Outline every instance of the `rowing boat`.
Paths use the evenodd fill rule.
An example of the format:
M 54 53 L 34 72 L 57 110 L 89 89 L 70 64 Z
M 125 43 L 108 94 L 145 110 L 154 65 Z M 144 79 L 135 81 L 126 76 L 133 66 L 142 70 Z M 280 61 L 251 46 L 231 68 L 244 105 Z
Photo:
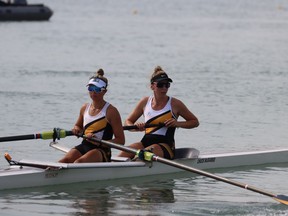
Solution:
M 85 163 L 73 164 L 27 160 L 14 161 L 10 159 L 10 167 L 0 171 L 0 190 L 33 187 L 75 183 L 95 181 L 100 181 L 116 179 L 149 176 L 181 172 L 184 170 L 155 161 L 131 161 L 126 158 L 112 157 L 112 162 L 106 163 Z M 288 162 L 288 149 L 271 150 L 235 153 L 209 154 L 199 154 L 199 150 L 192 148 L 180 148 L 176 150 L 176 156 L 174 162 L 202 170 L 247 166 L 268 165 Z M 53 143 L 52 147 L 67 151 L 63 146 Z
M 18 161 L 14 161 L 8 153 L 4 155 L 11 167 L 0 171 L 0 190 L 43 186 L 90 182 L 129 178 L 152 176 L 175 173 L 183 171 L 187 171 L 191 173 L 200 175 L 238 187 L 267 196 L 285 205 L 288 205 L 288 196 L 284 195 L 278 195 L 253 186 L 216 175 L 204 170 L 209 169 L 217 169 L 263 165 L 270 166 L 288 162 L 288 149 L 271 150 L 250 152 L 200 155 L 199 150 L 192 148 L 182 148 L 176 149 L 175 160 L 169 160 L 158 156 L 151 152 L 144 149 L 135 149 L 96 138 L 78 134 L 77 136 L 108 146 L 108 147 L 135 154 L 139 160 L 133 161 L 123 158 L 112 157 L 112 162 L 100 163 L 62 163 L 22 160 Z M 42 133 L 4 137 L 0 137 L 0 142 L 15 141 L 31 139 L 53 139 L 49 146 L 64 152 L 70 151 L 64 146 L 59 145 L 56 140 L 74 135 L 72 131 L 68 131 L 58 128 L 54 128 L 53 131 L 47 131 Z M 137 129 L 136 125 L 124 126 L 123 129 Z M 154 125 L 145 125 L 145 127 L 154 127 Z

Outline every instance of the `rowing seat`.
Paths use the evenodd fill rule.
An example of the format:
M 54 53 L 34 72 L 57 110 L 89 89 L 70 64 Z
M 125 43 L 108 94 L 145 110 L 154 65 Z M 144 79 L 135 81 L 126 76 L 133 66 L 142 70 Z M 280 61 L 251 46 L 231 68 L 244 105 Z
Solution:
M 175 159 L 183 159 L 187 158 L 194 159 L 198 158 L 200 152 L 198 152 L 200 151 L 194 148 L 177 148 L 179 149 L 175 149 Z

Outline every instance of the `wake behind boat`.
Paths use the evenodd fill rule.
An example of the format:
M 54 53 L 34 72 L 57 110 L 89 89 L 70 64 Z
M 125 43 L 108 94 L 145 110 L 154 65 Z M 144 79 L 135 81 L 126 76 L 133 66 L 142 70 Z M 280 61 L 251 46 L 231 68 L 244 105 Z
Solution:
M 147 161 L 129 161 L 128 159 L 115 157 L 112 162 L 100 163 L 76 163 L 71 164 L 50 162 L 36 161 L 26 160 L 14 161 L 10 159 L 10 167 L 6 169 L 0 170 L 0 190 L 31 187 L 76 183 L 84 182 L 110 180 L 117 179 L 148 176 L 183 172 L 183 170 L 161 163 L 155 161 L 151 162 Z M 216 154 L 199 155 L 199 151 L 192 148 L 181 148 L 176 150 L 176 157 L 174 161 L 198 169 L 205 170 L 209 169 L 228 168 L 246 166 L 251 166 L 269 164 L 288 163 L 288 149 L 236 153 Z
M 26 0 L 16 0 L 13 2 L 9 2 L 11 1 L 5 2 L 0 0 L 0 21 L 44 21 L 49 20 L 52 15 L 53 15 L 53 11 L 48 7 L 42 4 L 27 4 Z

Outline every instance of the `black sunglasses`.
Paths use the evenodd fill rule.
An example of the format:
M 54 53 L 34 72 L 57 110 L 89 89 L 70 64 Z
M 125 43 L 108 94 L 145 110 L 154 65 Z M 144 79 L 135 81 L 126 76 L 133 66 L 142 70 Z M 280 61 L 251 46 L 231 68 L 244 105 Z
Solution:
M 169 88 L 170 87 L 170 83 L 168 82 L 158 82 L 156 86 L 159 88 L 163 88 L 164 87 Z

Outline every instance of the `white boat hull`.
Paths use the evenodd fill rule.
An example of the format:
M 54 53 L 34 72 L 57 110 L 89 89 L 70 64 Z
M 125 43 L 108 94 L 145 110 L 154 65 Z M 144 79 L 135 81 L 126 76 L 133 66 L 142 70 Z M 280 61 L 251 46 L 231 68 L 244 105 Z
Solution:
M 42 165 L 45 167 L 54 167 L 50 169 L 46 169 L 24 166 L 12 166 L 9 168 L 4 170 L 0 170 L 0 190 L 19 188 L 33 187 L 53 185 L 84 182 L 108 180 L 126 178 L 157 175 L 164 174 L 181 172 L 183 170 L 158 162 L 154 162 L 152 163 L 139 161 L 135 162 L 122 162 L 100 163 L 92 163 L 70 164 L 45 162 L 21 160 L 20 162 L 30 164 L 31 166 Z M 288 149 L 281 149 L 283 150 L 264 151 L 237 153 L 203 155 L 201 155 L 197 158 L 183 159 L 185 158 L 174 160 L 174 161 L 200 170 L 237 167 L 244 166 L 284 163 L 288 163 Z

